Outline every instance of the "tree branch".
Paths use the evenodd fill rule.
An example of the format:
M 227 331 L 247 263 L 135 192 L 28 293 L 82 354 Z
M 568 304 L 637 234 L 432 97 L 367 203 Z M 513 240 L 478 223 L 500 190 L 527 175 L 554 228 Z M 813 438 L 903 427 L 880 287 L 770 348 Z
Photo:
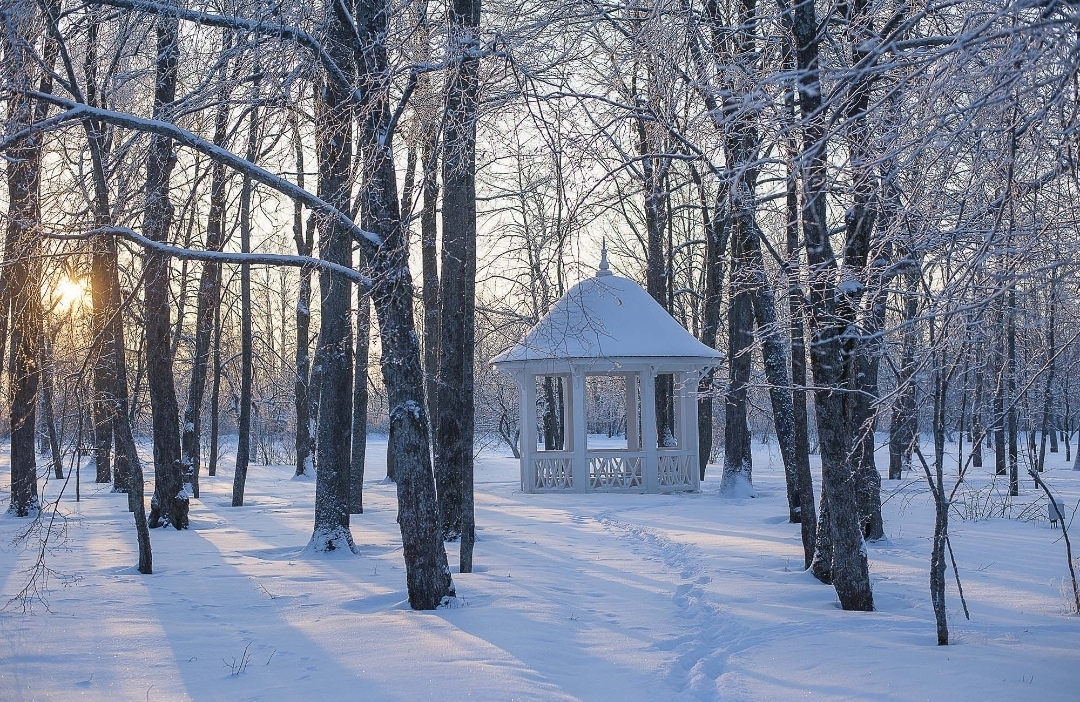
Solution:
M 116 226 L 108 226 L 90 230 L 80 234 L 47 234 L 46 238 L 63 241 L 86 240 L 98 235 L 109 235 L 118 236 L 161 254 L 183 260 L 191 260 L 239 265 L 246 264 L 299 267 L 307 267 L 318 270 L 323 270 L 342 276 L 369 290 L 373 285 L 370 278 L 351 268 L 310 256 L 257 253 L 246 253 L 199 250 L 179 247 L 152 240 L 129 228 Z
M 282 194 L 300 201 L 314 211 L 330 219 L 336 220 L 361 246 L 367 255 L 373 255 L 382 242 L 379 236 L 360 227 L 347 215 L 310 192 L 287 180 L 271 173 L 234 154 L 199 137 L 189 131 L 162 120 L 142 118 L 129 114 L 88 106 L 69 99 L 35 91 L 26 91 L 26 95 L 60 106 L 67 110 L 63 115 L 67 121 L 89 117 L 118 126 L 141 132 L 164 135 L 225 165 Z M 0 153 L 21 136 L 21 132 L 0 143 Z M 56 127 L 61 122 L 53 121 L 49 126 Z

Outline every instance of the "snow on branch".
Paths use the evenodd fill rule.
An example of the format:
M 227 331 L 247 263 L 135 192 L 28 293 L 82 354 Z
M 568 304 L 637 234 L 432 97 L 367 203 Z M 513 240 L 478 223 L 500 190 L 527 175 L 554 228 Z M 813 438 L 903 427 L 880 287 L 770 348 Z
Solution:
M 225 252 L 194 249 L 179 247 L 152 240 L 129 228 L 116 226 L 108 226 L 94 229 L 78 234 L 48 234 L 47 238 L 64 241 L 85 240 L 100 235 L 111 235 L 121 237 L 159 253 L 182 260 L 191 260 L 239 265 L 244 264 L 303 267 L 326 271 L 346 278 L 368 289 L 372 287 L 372 280 L 354 269 L 314 257 L 280 254 Z
M 26 95 L 65 108 L 66 112 L 56 118 L 50 126 L 56 127 L 63 122 L 90 117 L 118 126 L 138 131 L 166 136 L 223 164 L 284 195 L 299 201 L 314 211 L 337 222 L 364 248 L 366 254 L 373 255 L 382 242 L 379 236 L 360 227 L 349 216 L 305 189 L 197 136 L 191 132 L 166 121 L 138 117 L 130 114 L 94 107 L 65 98 L 36 91 L 25 91 Z M 21 136 L 17 134 L 0 143 L 0 152 Z
M 241 30 L 267 36 L 276 36 L 291 39 L 315 54 L 336 83 L 348 91 L 354 101 L 359 104 L 363 102 L 362 94 L 359 89 L 354 88 L 342 70 L 318 41 L 304 30 L 281 23 L 276 24 L 255 21 L 233 16 L 203 12 L 145 0 L 91 0 L 91 4 L 103 5 L 151 14 L 174 16 L 185 21 L 221 28 Z

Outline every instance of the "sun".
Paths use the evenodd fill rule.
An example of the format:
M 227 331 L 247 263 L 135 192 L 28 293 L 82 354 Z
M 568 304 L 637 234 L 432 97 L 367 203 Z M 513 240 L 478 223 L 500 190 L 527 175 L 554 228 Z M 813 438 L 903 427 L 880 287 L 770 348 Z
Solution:
M 53 289 L 52 294 L 56 302 L 57 308 L 61 311 L 65 311 L 80 306 L 85 303 L 86 297 L 86 291 L 83 281 L 64 275 L 57 282 Z

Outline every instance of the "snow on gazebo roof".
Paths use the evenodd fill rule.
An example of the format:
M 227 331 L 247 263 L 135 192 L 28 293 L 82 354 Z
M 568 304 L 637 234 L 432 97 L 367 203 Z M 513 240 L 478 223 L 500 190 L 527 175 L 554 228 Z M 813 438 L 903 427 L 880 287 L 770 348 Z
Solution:
M 594 359 L 627 359 L 666 358 L 719 360 L 723 355 L 699 341 L 666 312 L 644 289 L 632 280 L 613 275 L 608 268 L 605 249 L 597 274 L 574 285 L 524 337 L 518 344 L 492 359 L 494 365 L 518 364 L 530 361 Z

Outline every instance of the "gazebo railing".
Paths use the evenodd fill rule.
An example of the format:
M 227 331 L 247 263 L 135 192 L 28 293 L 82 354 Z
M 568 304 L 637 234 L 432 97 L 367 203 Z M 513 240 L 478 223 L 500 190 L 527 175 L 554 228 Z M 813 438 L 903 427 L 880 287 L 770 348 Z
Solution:
M 644 490 L 643 462 L 645 457 L 644 452 L 629 452 L 625 450 L 612 450 L 610 451 L 589 451 L 587 454 L 589 482 L 587 487 L 591 490 Z
M 617 491 L 644 492 L 648 489 L 646 451 L 615 450 L 591 450 L 586 453 L 587 475 L 584 491 Z M 578 491 L 574 476 L 574 466 L 577 455 L 571 451 L 546 451 L 533 456 L 530 462 L 531 470 L 525 476 L 526 484 L 531 483 L 531 492 L 545 492 Z M 696 489 L 696 472 L 698 468 L 695 453 L 685 450 L 661 449 L 657 453 L 655 489 L 664 492 Z
M 533 469 L 531 477 L 534 491 L 551 491 L 574 490 L 573 477 L 573 452 L 565 451 L 558 452 L 550 451 L 536 457 L 533 462 Z
M 658 453 L 658 486 L 661 491 L 695 489 L 694 473 L 700 468 L 696 465 L 696 455 L 690 451 L 668 450 L 660 449 Z

